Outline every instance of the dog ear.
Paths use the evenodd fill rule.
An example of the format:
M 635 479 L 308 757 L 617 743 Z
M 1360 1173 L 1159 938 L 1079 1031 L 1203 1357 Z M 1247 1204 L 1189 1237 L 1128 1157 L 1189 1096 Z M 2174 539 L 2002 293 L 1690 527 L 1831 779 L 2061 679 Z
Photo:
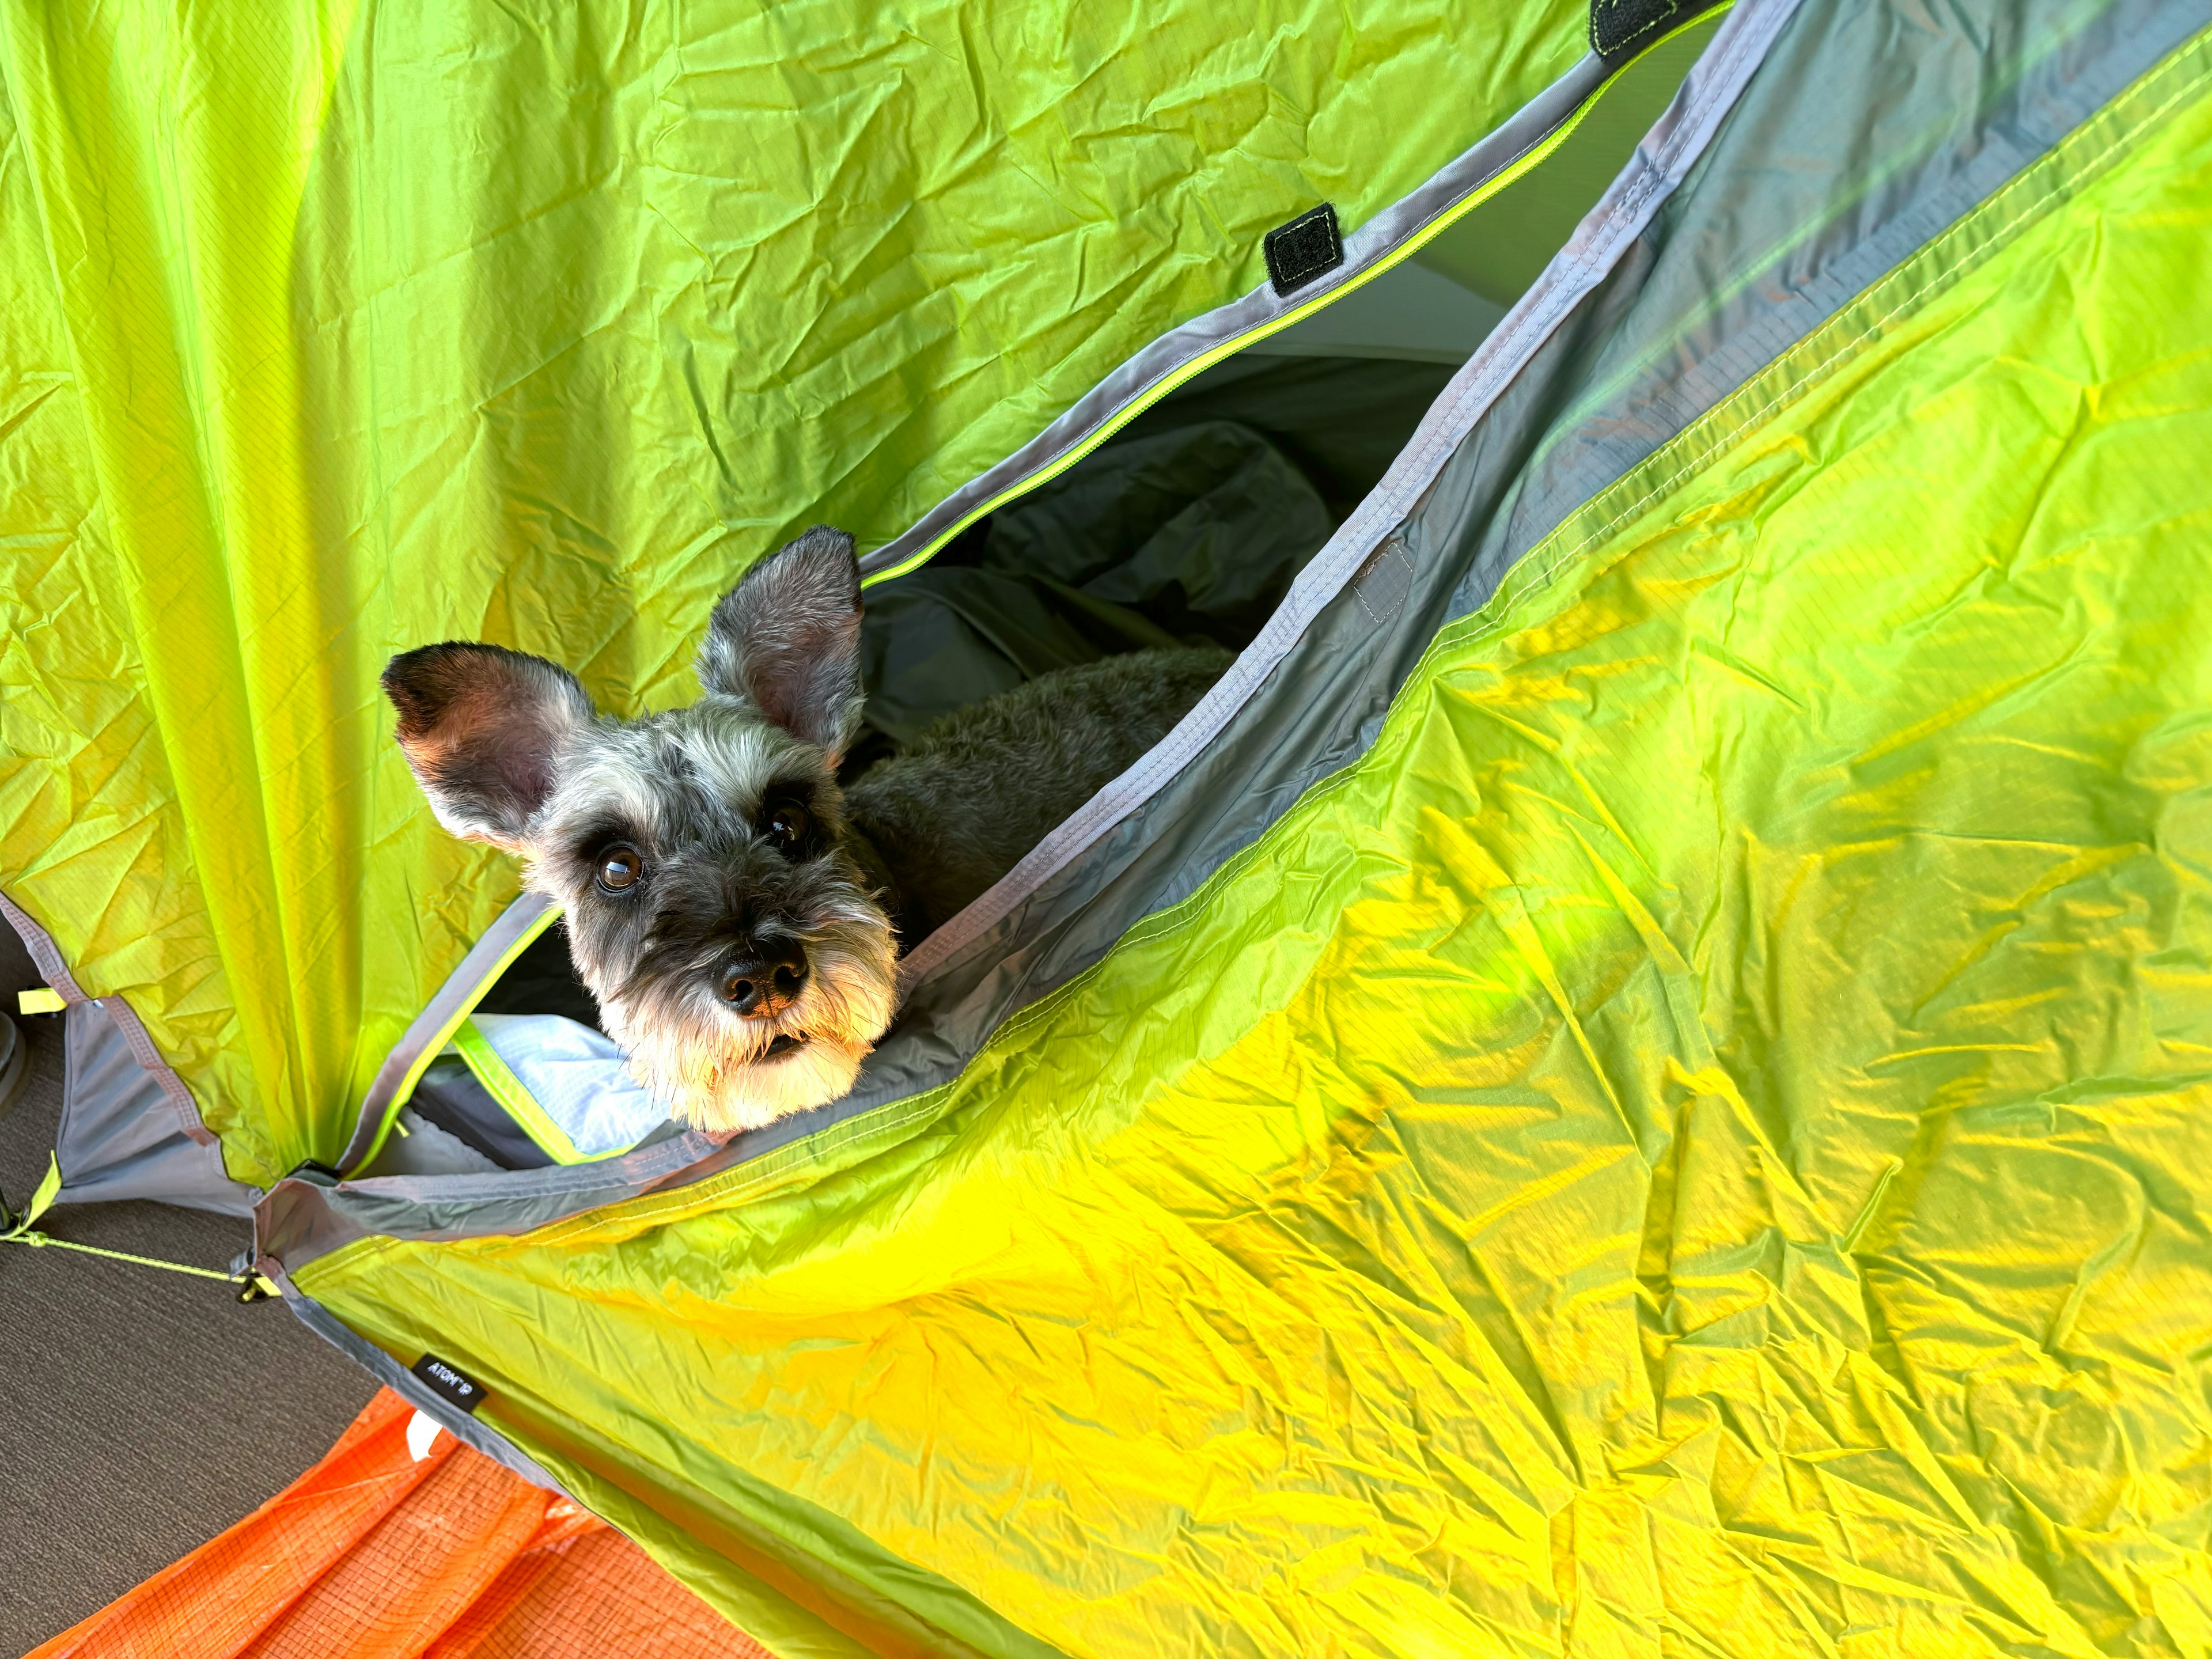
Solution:
M 383 672 L 380 684 L 398 713 L 398 741 L 441 823 L 456 835 L 519 851 L 528 823 L 551 790 L 555 755 L 562 740 L 594 715 L 591 701 L 574 676 L 550 661 L 484 643 L 452 642 L 422 647 L 393 658 Z
M 857 727 L 865 698 L 859 670 L 860 602 L 858 567 L 852 537 L 830 526 L 817 526 L 754 567 L 715 606 L 697 662 L 698 678 L 708 693 L 738 698 L 791 734 L 826 750 L 834 769 Z

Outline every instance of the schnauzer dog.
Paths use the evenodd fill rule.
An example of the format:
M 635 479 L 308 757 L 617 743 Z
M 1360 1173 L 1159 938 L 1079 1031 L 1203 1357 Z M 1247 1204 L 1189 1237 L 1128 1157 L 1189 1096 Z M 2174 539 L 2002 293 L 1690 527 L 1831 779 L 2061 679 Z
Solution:
M 810 531 L 752 568 L 715 606 L 697 661 L 698 702 L 629 722 L 598 713 L 574 677 L 552 662 L 484 643 L 428 645 L 393 658 L 382 676 L 407 761 L 446 829 L 522 855 L 526 885 L 563 906 L 574 963 L 643 1085 L 702 1130 L 736 1132 L 845 1094 L 895 1012 L 896 956 L 992 886 L 1049 830 L 1162 738 L 1228 665 L 1228 653 L 1211 648 L 1146 650 L 1051 673 L 946 717 L 841 791 L 836 774 L 861 720 L 859 572 L 851 538 L 823 526 Z

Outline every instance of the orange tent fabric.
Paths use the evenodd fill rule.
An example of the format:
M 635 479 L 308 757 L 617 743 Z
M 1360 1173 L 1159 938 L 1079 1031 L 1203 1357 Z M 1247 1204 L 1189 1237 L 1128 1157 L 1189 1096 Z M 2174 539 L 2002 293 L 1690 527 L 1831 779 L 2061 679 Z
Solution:
M 419 1458 L 407 1443 L 412 1408 L 390 1390 L 380 1391 L 325 1457 L 290 1486 L 234 1526 L 39 1650 L 29 1659 L 769 1659 L 766 1651 L 726 1622 L 621 1534 L 567 1500 L 531 1485 L 442 1432 Z

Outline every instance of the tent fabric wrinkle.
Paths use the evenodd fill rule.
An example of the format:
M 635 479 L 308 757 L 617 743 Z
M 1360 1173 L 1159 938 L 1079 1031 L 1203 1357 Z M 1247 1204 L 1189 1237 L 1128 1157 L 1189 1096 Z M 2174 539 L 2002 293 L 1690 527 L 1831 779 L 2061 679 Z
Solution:
M 602 1504 L 646 1528 L 672 1489 L 613 1450 L 648 1375 L 676 1466 L 722 1459 L 848 1562 L 857 1520 L 880 1588 L 921 1564 L 1063 1652 L 1149 1642 L 1401 1653 L 1550 1639 L 1569 1615 L 1642 1643 L 1676 1617 L 1742 1652 L 1812 1651 L 1856 1628 L 1912 1648 L 2095 1632 L 2182 1652 L 2205 1604 L 2191 1464 L 2198 1442 L 2166 1395 L 2191 1326 L 2159 1327 L 2162 1365 L 2132 1359 L 2148 1310 L 2202 1303 L 2201 1260 L 2120 1194 L 2186 1139 L 2207 942 L 2171 894 L 2195 825 L 2200 629 L 2191 379 L 2203 361 L 2202 307 L 2157 307 L 2157 327 L 2072 328 L 2187 281 L 2212 145 L 2200 38 L 1565 523 L 1474 612 L 1440 633 L 1372 745 L 1183 902 L 1141 921 L 1097 968 L 1009 1019 L 951 1085 L 923 1133 L 781 1189 L 741 1170 L 516 1237 L 363 1243 L 301 1268 L 300 1286 L 402 1352 L 466 1317 L 501 1400 L 562 1399 L 537 1425 Z M 2108 1378 L 2073 1468 L 2039 1451 L 2054 1364 Z M 2054 1565 L 2006 1519 L 2021 1489 L 2075 1540 Z M 567 1342 L 655 1358 L 580 1388 Z M 2140 1560 L 2160 1588 L 2138 1607 L 2113 1602 L 2111 1550 Z M 534 1344 L 515 1348 L 486 1310 L 526 1285 Z M 671 1413 L 675 1330 L 714 1355 Z M 633 1259 L 622 1309 L 562 1286 Z M 1987 422 L 2027 408 L 2026 453 L 1988 449 Z M 2141 1517 L 2105 1531 L 2106 1480 L 2125 1480 Z M 2174 977 L 2126 975 L 2136 934 Z M 2090 534 L 2116 489 L 2135 528 Z M 1806 1540 L 1747 1561 L 1746 1536 Z
M 419 1651 L 501 1651 L 501 1583 L 611 1528 L 766 1652 L 1030 1659 L 1135 1654 L 2200 1655 L 2212 1650 L 2205 1358 L 2212 1350 L 2212 10 L 2203 0 L 1352 1 L 853 9 L 732 0 L 525 16 L 501 5 L 61 16 L 0 4 L 0 904 L 68 1006 L 61 1198 L 149 1196 L 252 1212 L 255 1267 L 298 1319 L 378 1377 L 376 1480 L 321 1494 L 361 1536 L 382 1492 L 474 1468 L 491 1519 L 387 1622 Z M 899 1012 L 845 1098 L 728 1138 L 686 1130 L 624 1073 L 554 913 L 501 856 L 439 831 L 390 738 L 376 670 L 426 640 L 477 637 L 560 659 L 617 715 L 681 703 L 707 607 L 750 562 L 820 520 L 864 549 L 862 769 L 949 712 L 1060 667 L 1174 642 L 1225 648 L 1234 663 L 1170 735 L 902 960 Z M 1277 294 L 1264 240 L 1330 203 L 1344 262 Z M 465 1410 L 422 1380 L 430 1358 L 482 1386 Z
M 1321 198 L 1363 225 L 1529 102 L 1584 54 L 1580 0 L 1462 6 L 1440 29 L 1416 0 L 1329 6 L 1294 0 L 1256 17 L 1197 6 L 972 12 L 950 0 L 860 25 L 820 8 L 647 9 L 633 31 L 580 13 L 538 23 L 488 0 L 405 21 L 375 7 L 321 7 L 287 28 L 240 13 L 125 27 L 121 15 L 9 7 L 0 33 L 9 353 L 0 394 L 10 475 L 10 759 L 0 827 L 8 894 L 56 938 L 88 994 L 123 994 L 196 1098 L 234 1176 L 258 1186 L 341 1151 L 362 1095 L 400 1034 L 516 890 L 504 860 L 438 831 L 391 744 L 374 675 L 393 650 L 445 637 L 493 637 L 572 664 L 602 704 L 630 714 L 690 696 L 690 650 L 708 606 L 749 562 L 811 522 L 836 521 L 876 546 L 1036 434 L 1140 344 L 1265 282 L 1261 235 Z
M 1630 243 L 1714 131 L 1776 32 L 1794 10 L 1794 0 L 1741 0 L 1663 121 L 1559 260 L 1513 309 L 1443 393 L 1384 481 L 1300 574 L 1287 600 L 1238 660 L 1165 740 L 1040 843 L 1001 882 L 927 939 L 902 963 L 902 980 L 910 986 L 952 957 L 1127 813 L 1213 738 L 1281 660 L 1316 613 L 1364 563 L 1382 536 L 1403 516 L 1451 451 L 1551 330 Z

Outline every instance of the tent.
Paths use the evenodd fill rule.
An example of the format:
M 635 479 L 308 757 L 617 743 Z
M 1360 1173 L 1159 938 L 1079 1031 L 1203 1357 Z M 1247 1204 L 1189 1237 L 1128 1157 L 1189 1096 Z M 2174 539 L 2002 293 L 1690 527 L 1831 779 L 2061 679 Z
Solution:
M 1489 0 L 1202 6 L 337 4 L 0 10 L 0 885 L 69 1022 L 60 1200 L 149 1195 L 254 1214 L 256 1273 L 289 1309 L 470 1443 L 612 1522 L 778 1654 L 2201 1653 L 2212 1646 L 2212 9 L 2175 0 Z M 1152 630 L 1238 633 L 1236 666 L 1164 742 L 903 961 L 904 1010 L 847 1100 L 727 1142 L 589 1111 L 620 1079 L 508 863 L 438 831 L 390 741 L 374 673 L 408 645 L 480 636 L 558 658 L 618 711 L 681 702 L 708 605 L 748 562 L 817 520 L 860 538 L 884 741 L 930 698 Z

